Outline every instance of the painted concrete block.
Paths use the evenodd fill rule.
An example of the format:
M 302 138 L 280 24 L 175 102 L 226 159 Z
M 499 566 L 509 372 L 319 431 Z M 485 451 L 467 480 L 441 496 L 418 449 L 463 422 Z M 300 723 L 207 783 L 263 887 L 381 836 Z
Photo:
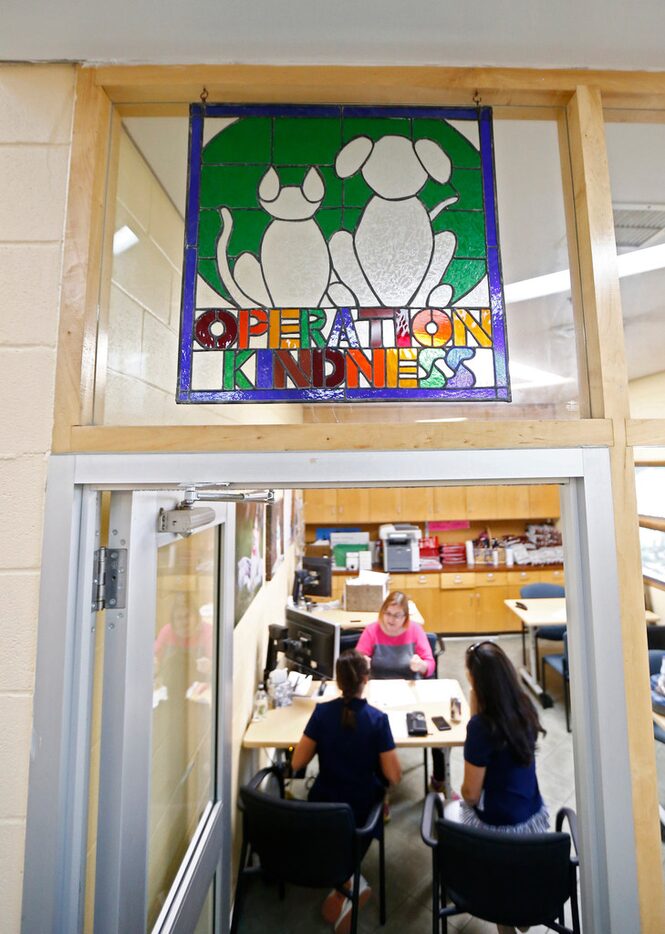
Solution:
M 39 591 L 39 573 L 35 571 L 22 573 L 0 572 L 0 691 L 15 691 L 32 692 L 34 684 L 36 637 L 38 617 Z
M 62 248 L 59 243 L 41 243 L 37 244 L 0 244 L 0 293 L 2 297 L 2 312 L 0 316 L 0 344 L 55 346 L 57 335 Z

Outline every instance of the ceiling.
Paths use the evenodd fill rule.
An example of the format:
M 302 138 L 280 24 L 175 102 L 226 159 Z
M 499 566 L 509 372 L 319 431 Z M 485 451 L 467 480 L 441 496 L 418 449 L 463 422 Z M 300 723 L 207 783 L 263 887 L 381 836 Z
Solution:
M 0 60 L 78 60 L 96 62 L 206 63 L 255 63 L 420 64 L 659 69 L 664 66 L 665 6 L 661 0 L 640 0 L 639 4 L 615 0 L 472 0 L 463 3 L 439 0 L 251 0 L 236 4 L 225 0 L 115 0 L 114 4 L 73 0 L 3 0 L 0 36 Z

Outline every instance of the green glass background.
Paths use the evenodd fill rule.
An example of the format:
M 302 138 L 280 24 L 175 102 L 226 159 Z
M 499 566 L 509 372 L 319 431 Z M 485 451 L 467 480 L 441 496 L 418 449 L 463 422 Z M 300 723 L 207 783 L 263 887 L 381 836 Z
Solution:
M 233 217 L 233 230 L 227 251 L 231 268 L 239 255 L 247 250 L 259 258 L 261 239 L 272 218 L 260 206 L 257 191 L 262 178 L 270 165 L 275 168 L 283 185 L 300 185 L 311 165 L 319 170 L 325 185 L 325 197 L 314 217 L 327 240 L 338 230 L 355 231 L 365 206 L 373 194 L 359 172 L 344 181 L 338 177 L 334 168 L 335 159 L 343 144 L 361 134 L 376 140 L 386 135 L 401 135 L 415 140 L 427 138 L 438 142 L 450 158 L 452 165 L 451 179 L 444 185 L 429 179 L 417 195 L 428 210 L 453 195 L 458 195 L 458 202 L 441 212 L 432 223 L 434 233 L 449 229 L 457 235 L 456 252 L 441 280 L 453 288 L 453 301 L 473 288 L 486 273 L 485 228 L 480 153 L 459 131 L 445 121 L 426 118 L 242 117 L 222 130 L 206 144 L 202 152 L 198 266 L 199 273 L 214 290 L 227 300 L 229 296 L 218 275 L 216 256 L 216 247 L 221 228 L 220 208 L 229 207 Z

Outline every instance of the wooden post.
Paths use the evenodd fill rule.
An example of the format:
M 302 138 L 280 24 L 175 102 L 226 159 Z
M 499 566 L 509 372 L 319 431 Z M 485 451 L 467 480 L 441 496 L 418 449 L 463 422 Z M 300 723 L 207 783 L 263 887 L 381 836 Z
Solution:
M 628 385 L 609 177 L 600 90 L 579 85 L 568 105 L 570 153 L 575 205 L 584 332 L 586 340 L 591 416 L 610 419 L 614 427 L 614 445 L 610 448 L 619 590 L 624 656 L 624 670 L 641 927 L 643 934 L 665 931 L 665 893 L 663 887 L 658 812 L 657 782 L 652 723 L 642 575 L 632 448 L 627 446 L 626 423 L 629 416 Z
M 52 446 L 54 451 L 67 451 L 70 447 L 71 427 L 91 422 L 95 358 L 95 351 L 105 188 L 111 106 L 107 94 L 95 84 L 95 70 L 78 67 L 67 204 L 60 317 L 57 351 L 54 420 Z

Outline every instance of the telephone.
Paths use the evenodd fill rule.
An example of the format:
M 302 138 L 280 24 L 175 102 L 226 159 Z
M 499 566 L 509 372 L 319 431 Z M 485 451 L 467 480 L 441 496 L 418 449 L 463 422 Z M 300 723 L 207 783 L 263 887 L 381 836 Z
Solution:
M 407 731 L 410 736 L 423 736 L 428 734 L 426 718 L 424 712 L 420 711 L 406 712 Z

